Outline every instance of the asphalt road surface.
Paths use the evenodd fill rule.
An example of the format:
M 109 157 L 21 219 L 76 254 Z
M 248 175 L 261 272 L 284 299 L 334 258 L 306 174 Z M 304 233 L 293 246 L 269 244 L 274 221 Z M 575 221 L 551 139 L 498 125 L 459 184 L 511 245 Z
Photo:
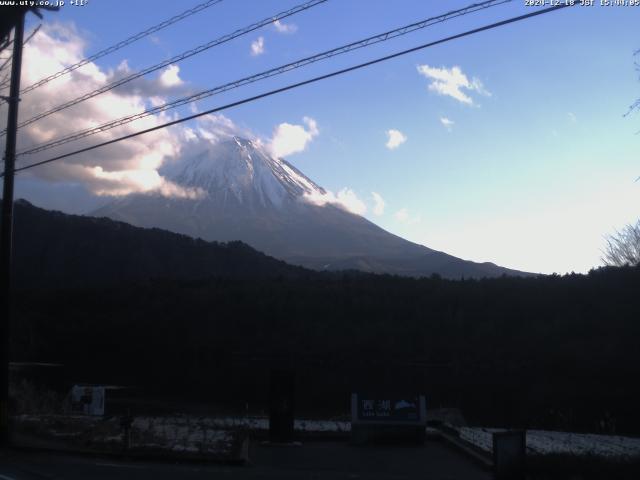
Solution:
M 345 442 L 306 442 L 296 447 L 268 447 L 254 441 L 249 450 L 250 464 L 244 466 L 218 465 L 202 463 L 180 463 L 121 460 L 110 457 L 97 457 L 15 450 L 0 451 L 0 480 L 48 480 L 67 479 L 71 480 L 182 479 L 311 479 L 315 480 L 334 479 L 411 479 L 416 478 L 428 480 L 489 480 L 493 475 L 483 470 L 467 457 L 441 442 L 429 441 L 423 446 L 352 446 Z

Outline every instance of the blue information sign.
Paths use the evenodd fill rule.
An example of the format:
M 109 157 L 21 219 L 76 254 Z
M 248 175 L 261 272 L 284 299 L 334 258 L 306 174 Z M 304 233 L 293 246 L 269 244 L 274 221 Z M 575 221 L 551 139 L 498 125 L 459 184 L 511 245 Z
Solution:
M 364 394 L 352 394 L 352 421 L 366 423 L 426 423 L 426 408 L 424 396 L 414 395 L 400 396 L 396 395 L 392 396 L 387 396 Z

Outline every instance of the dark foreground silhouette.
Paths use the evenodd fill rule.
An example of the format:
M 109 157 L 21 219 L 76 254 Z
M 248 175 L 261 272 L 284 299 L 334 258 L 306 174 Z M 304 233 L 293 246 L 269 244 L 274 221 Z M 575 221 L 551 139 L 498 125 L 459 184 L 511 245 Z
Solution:
M 602 268 L 583 275 L 451 281 L 435 277 L 418 279 L 355 273 L 318 273 L 286 265 L 239 243 L 212 244 L 157 230 L 143 230 L 112 221 L 69 216 L 19 204 L 16 213 L 16 275 L 12 359 L 21 362 L 57 362 L 65 366 L 57 384 L 61 389 L 76 382 L 130 385 L 139 398 L 184 409 L 188 401 L 240 410 L 268 405 L 269 370 L 286 367 L 296 371 L 296 409 L 311 413 L 336 414 L 349 412 L 349 394 L 355 390 L 411 390 L 427 394 L 428 407 L 447 406 L 460 407 L 470 423 L 639 434 L 640 354 L 636 341 L 640 336 L 640 268 Z

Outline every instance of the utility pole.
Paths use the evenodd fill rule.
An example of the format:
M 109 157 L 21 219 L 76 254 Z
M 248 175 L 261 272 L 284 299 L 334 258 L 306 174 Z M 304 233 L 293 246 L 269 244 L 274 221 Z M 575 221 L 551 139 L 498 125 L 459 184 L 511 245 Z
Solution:
M 10 91 L 8 99 L 8 114 L 6 144 L 4 160 L 4 178 L 1 215 L 0 238 L 0 405 L 0 446 L 8 446 L 10 441 L 8 403 L 9 399 L 10 326 L 11 322 L 11 266 L 13 222 L 14 174 L 21 70 L 24 29 L 24 20 L 26 11 L 20 13 L 15 26 Z

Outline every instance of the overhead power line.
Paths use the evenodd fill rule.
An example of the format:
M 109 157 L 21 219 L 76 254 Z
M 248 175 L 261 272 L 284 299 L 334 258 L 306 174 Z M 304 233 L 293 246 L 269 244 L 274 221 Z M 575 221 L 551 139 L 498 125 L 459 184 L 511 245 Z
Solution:
M 23 42 L 23 46 L 27 44 L 35 35 L 41 28 L 43 24 L 39 24 L 38 26 L 34 28 L 28 36 Z M 0 70 L 2 70 L 6 64 L 12 57 L 12 55 L 7 56 L 9 57 L 2 59 L 7 61 L 1 66 L 0 65 Z M 13 39 L 9 43 L 13 44 Z
M 27 44 L 35 35 L 39 31 L 43 24 L 39 24 L 29 35 L 23 42 L 23 46 Z M 0 81 L 0 90 L 6 87 L 9 86 L 8 72 Z M 7 66 L 12 59 L 12 55 L 8 56 L 2 65 L 0 65 L 0 73 Z M 7 101 L 3 98 L 1 100 L 3 103 Z
M 6 58 L 3 58 L 4 61 L 0 67 L 0 71 L 4 70 L 9 64 L 10 66 L 13 56 L 11 52 Z M 4 88 L 8 87 L 9 83 L 8 78 L 10 72 L 6 74 L 0 81 L 0 89 L 4 89 Z M 5 46 L 0 46 L 0 53 L 4 51 Z M 10 42 L 12 45 L 13 41 L 11 38 Z M 5 100 L 0 101 L 3 103 Z
M 0 79 L 0 90 L 2 90 L 8 87 L 10 83 L 9 79 L 10 75 L 10 71 L 8 71 L 4 73 Z M 8 65 L 10 66 L 12 65 L 11 60 L 11 58 L 10 58 L 4 63 L 2 68 L 0 68 L 1 73 L 4 68 L 4 67 Z M 5 100 L 4 99 L 0 99 L 0 105 L 4 104 Z
M 10 38 L 10 34 L 11 36 L 10 32 L 6 37 L 7 38 L 1 39 L 3 40 L 0 44 L 0 52 L 4 51 L 6 48 L 13 44 L 13 38 Z
M 252 83 L 285 73 L 298 68 L 361 48 L 385 41 L 464 15 L 513 1 L 514 0 L 489 0 L 452 11 L 379 34 L 339 47 L 323 52 L 231 82 L 157 106 L 139 113 L 126 116 L 108 122 L 101 125 L 76 132 L 49 142 L 44 143 L 20 152 L 19 155 L 33 154 L 43 151 L 133 122 L 137 120 L 175 108 Z
M 157 64 L 113 82 L 95 90 L 82 95 L 70 101 L 64 103 L 24 121 L 19 124 L 19 128 L 23 127 L 58 112 L 123 85 L 143 76 L 171 65 L 215 47 L 270 24 L 276 21 L 296 14 L 326 2 L 327 0 L 311 0 L 285 11 L 269 17 L 253 24 L 194 48 Z M 5 129 L 0 135 L 7 133 Z
M 21 90 L 21 94 L 29 92 L 57 78 L 67 74 L 85 65 L 135 42 L 184 19 L 223 1 L 224 0 L 209 0 L 198 5 L 145 30 L 129 37 L 80 61 L 44 78 L 33 84 L 28 86 Z
M 15 173 L 50 163 L 116 143 L 191 120 L 200 117 L 225 110 L 314 83 L 367 67 L 421 50 L 450 41 L 485 31 L 530 18 L 576 5 L 567 3 L 542 9 L 526 14 L 514 17 L 470 30 L 385 56 L 303 81 L 292 84 L 218 107 L 201 112 L 157 126 L 142 130 L 107 141 L 18 168 L 13 169 Z
M 29 35 L 23 42 L 23 46 L 27 44 L 37 33 L 41 28 L 43 24 L 39 24 Z

